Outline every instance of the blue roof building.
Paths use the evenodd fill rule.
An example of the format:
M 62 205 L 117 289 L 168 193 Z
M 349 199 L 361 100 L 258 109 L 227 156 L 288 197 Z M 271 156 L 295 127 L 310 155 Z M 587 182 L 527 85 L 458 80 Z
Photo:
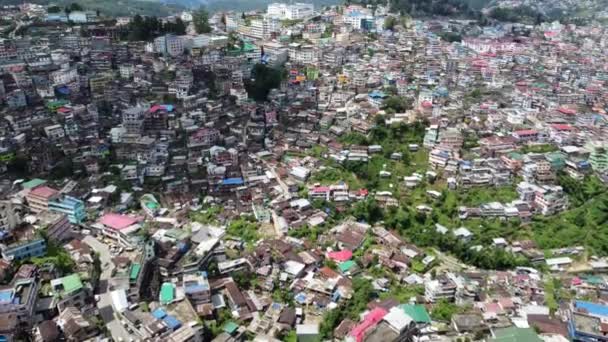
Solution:
M 36 239 L 23 243 L 19 243 L 7 246 L 8 245 L 0 245 L 2 251 L 2 255 L 4 259 L 11 260 L 20 260 L 29 258 L 34 257 L 38 257 L 46 255 L 47 249 L 46 243 L 44 239 Z
M 163 322 L 167 325 L 168 328 L 172 330 L 176 330 L 181 327 L 182 323 L 175 317 L 170 315 L 168 315 L 163 318 Z
M 86 216 L 85 206 L 83 201 L 73 197 L 69 196 L 64 196 L 63 198 L 49 202 L 49 210 L 57 212 L 66 214 L 70 223 L 77 224 L 81 224 L 85 220 Z
M 600 327 L 603 325 L 602 322 L 608 319 L 608 306 L 597 303 L 582 301 L 575 301 L 573 305 L 572 305 L 570 318 L 568 322 L 568 330 L 571 338 L 575 341 L 606 341 L 606 336 Z

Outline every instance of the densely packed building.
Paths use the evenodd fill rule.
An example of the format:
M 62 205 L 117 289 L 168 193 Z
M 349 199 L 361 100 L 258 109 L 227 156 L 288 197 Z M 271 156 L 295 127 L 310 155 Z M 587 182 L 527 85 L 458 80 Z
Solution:
M 99 12 L 83 10 L 48 12 L 48 7 L 31 4 L 0 7 L 2 18 L 16 23 L 0 41 L 0 281 L 0 341 L 106 341 L 265 341 L 290 340 L 383 341 L 552 340 L 601 341 L 606 339 L 608 259 L 585 237 L 572 246 L 541 243 L 537 226 L 564 212 L 582 227 L 601 230 L 607 222 L 593 223 L 576 209 L 597 201 L 584 201 L 572 194 L 599 194 L 608 180 L 608 144 L 606 27 L 602 25 L 489 23 L 444 18 L 420 20 L 398 16 L 384 6 L 343 5 L 319 8 L 303 3 L 272 3 L 266 11 L 214 13 L 209 19 L 210 33 L 196 33 L 191 12 L 160 19 L 161 23 L 187 23 L 185 32 L 160 32 L 147 41 L 134 40 L 126 31 L 136 18 L 108 18 Z M 461 35 L 461 40 L 446 39 L 445 32 Z

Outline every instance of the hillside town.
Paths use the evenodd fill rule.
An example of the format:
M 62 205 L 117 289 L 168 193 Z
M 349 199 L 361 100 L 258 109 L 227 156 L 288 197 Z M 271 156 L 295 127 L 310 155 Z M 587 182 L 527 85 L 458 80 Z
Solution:
M 201 9 L 163 17 L 110 17 L 77 4 L 64 8 L 27 3 L 0 7 L 0 282 L 0 341 L 120 341 L 213 342 L 334 341 L 364 342 L 457 341 L 608 341 L 608 54 L 608 29 L 599 21 L 577 24 L 546 21 L 534 24 L 441 17 L 416 19 L 378 3 L 325 6 L 291 2 L 271 4 L 256 11 L 209 13 Z

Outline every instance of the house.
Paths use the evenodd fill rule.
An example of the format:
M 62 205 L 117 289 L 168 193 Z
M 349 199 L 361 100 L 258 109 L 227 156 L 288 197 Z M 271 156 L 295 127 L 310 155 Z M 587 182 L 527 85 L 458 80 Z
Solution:
M 26 200 L 31 211 L 37 213 L 49 210 L 49 202 L 53 201 L 59 197 L 59 191 L 44 185 L 33 188 L 29 191 L 26 196 Z
M 464 227 L 461 227 L 453 231 L 454 236 L 459 239 L 465 242 L 470 242 L 473 236 L 473 235 L 469 230 Z
M 84 287 L 79 275 L 77 274 L 72 274 L 64 277 L 51 280 L 51 285 L 54 296 L 57 298 L 57 309 L 62 312 L 65 308 L 72 307 L 81 308 L 85 306 L 85 302 L 89 295 L 89 291 Z
M 143 220 L 139 217 L 134 217 L 126 215 L 111 213 L 107 213 L 100 218 L 95 224 L 91 225 L 92 228 L 97 229 L 100 233 L 109 238 L 114 240 L 121 245 L 126 246 L 131 246 L 131 242 L 129 238 L 129 235 L 134 233 L 139 230 L 141 226 L 140 223 Z
M 457 287 L 456 283 L 452 280 L 450 276 L 446 275 L 439 275 L 437 279 L 425 282 L 425 297 L 427 301 L 431 302 L 435 302 L 441 300 L 454 301 L 456 295 Z
M 83 201 L 74 197 L 65 195 L 53 200 L 49 201 L 48 206 L 49 211 L 62 213 L 66 215 L 70 223 L 75 224 L 81 224 L 86 218 L 86 213 L 84 203 Z

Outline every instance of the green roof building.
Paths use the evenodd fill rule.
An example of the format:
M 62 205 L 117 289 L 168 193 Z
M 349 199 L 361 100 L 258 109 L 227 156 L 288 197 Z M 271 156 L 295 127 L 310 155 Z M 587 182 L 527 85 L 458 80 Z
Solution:
M 175 288 L 173 284 L 166 282 L 162 284 L 159 297 L 161 304 L 165 305 L 170 303 L 174 301 L 175 297 Z
M 223 327 L 224 332 L 225 332 L 230 335 L 233 335 L 237 330 L 239 326 L 235 323 L 231 321 L 230 321 L 226 323 L 225 323 Z
M 132 265 L 131 263 L 129 274 L 129 279 L 131 283 L 132 283 L 136 282 L 138 277 L 141 270 L 141 264 L 137 263 L 133 263 Z
M 47 181 L 42 179 L 36 178 L 35 178 L 21 184 L 24 189 L 32 189 L 38 187 L 38 186 L 43 185 L 47 183 Z
M 431 324 L 431 318 L 426 309 L 423 305 L 411 304 L 403 304 L 398 307 L 400 308 L 418 324 Z
M 54 292 L 58 295 L 63 298 L 67 297 L 83 289 L 83 284 L 79 275 L 77 274 L 73 274 L 60 278 L 55 279 L 50 282 Z
M 543 341 L 538 335 L 532 328 L 526 328 L 508 327 L 510 328 L 498 329 L 492 332 L 494 337 L 490 341 L 511 342 L 541 342 Z
M 351 260 L 349 260 L 339 264 L 338 267 L 342 273 L 347 273 L 351 271 L 355 268 L 356 264 L 355 261 Z

